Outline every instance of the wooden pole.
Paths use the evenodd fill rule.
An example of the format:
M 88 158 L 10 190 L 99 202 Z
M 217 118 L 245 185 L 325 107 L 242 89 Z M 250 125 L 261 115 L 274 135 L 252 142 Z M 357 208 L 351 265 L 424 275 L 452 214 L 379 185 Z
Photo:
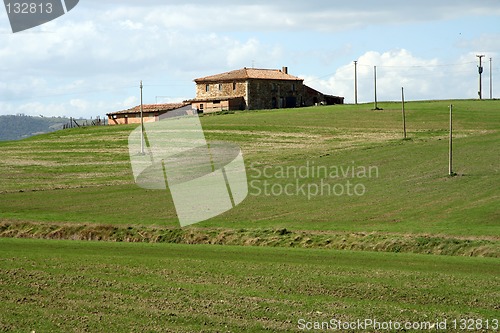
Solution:
M 453 151 L 452 147 L 453 139 L 452 131 L 453 131 L 452 121 L 452 117 L 453 105 L 450 105 L 449 126 L 449 132 L 450 130 L 449 139 L 449 174 L 450 176 L 454 176 L 452 163 L 453 159 L 453 154 L 452 156 Z
M 377 110 L 378 110 L 377 95 L 377 75 L 376 66 L 374 66 L 374 109 Z
M 140 109 L 141 127 L 141 150 L 140 154 L 144 154 L 144 131 L 143 112 L 143 83 L 141 79 L 140 84 Z
M 480 101 L 482 98 L 482 76 L 483 70 L 482 61 L 482 57 L 485 57 L 485 55 L 477 55 L 477 56 L 479 59 L 479 64 L 478 68 L 479 74 L 479 89 L 478 93 Z
M 489 62 L 490 62 L 489 71 L 490 79 L 489 77 L 490 81 L 489 79 L 490 87 L 490 99 L 493 99 L 492 90 L 492 59 L 490 56 Z
M 355 77 L 355 103 L 357 106 L 358 102 L 358 91 L 357 74 L 357 61 L 354 61 Z
M 402 92 L 402 111 L 403 123 L 403 127 L 404 139 L 408 138 L 407 137 L 406 128 L 405 106 L 404 91 L 404 87 L 401 88 Z

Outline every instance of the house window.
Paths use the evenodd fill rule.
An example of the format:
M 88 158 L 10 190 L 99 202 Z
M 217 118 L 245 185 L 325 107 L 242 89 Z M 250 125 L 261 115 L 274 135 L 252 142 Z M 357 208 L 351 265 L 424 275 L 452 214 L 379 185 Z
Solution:
M 223 86 L 222 83 L 219 83 L 218 87 L 220 92 L 221 91 L 222 91 Z
M 205 88 L 206 92 L 209 92 L 210 90 L 210 85 L 208 84 L 206 84 Z
M 292 91 L 295 91 L 296 90 L 296 86 L 294 82 L 292 85 Z
M 236 90 L 236 82 L 233 82 L 233 91 Z
M 204 104 L 202 104 L 204 103 L 200 104 L 200 110 L 203 110 L 204 108 Z

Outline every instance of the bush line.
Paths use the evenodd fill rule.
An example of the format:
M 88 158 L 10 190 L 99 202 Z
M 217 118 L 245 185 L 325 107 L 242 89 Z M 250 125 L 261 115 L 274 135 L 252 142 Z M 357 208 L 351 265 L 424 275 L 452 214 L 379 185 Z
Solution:
M 298 231 L 292 231 L 285 229 L 237 229 L 215 228 L 211 229 L 197 228 L 187 228 L 132 226 L 100 225 L 90 224 L 70 224 L 2 221 L 0 225 L 0 238 L 20 238 L 87 241 L 130 242 L 189 244 L 201 244 L 280 247 L 311 248 L 362 251 L 389 252 L 459 256 L 492 257 L 496 258 L 500 257 L 500 241 L 492 239 L 477 239 L 411 234 L 391 234 L 375 232 Z

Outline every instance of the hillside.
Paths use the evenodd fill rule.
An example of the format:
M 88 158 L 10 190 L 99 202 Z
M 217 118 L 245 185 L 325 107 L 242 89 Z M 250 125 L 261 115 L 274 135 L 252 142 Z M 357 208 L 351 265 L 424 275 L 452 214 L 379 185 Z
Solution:
M 236 142 L 243 150 L 251 192 L 240 205 L 222 215 L 184 229 L 179 227 L 169 191 L 143 190 L 133 183 L 127 138 L 136 125 L 69 129 L 0 144 L 0 331 L 32 332 L 103 331 L 233 332 L 350 331 L 494 331 L 498 329 L 500 234 L 499 183 L 500 101 L 437 101 L 407 103 L 408 140 L 402 140 L 401 115 L 398 103 L 380 103 L 384 110 L 372 111 L 370 105 L 346 105 L 287 110 L 260 111 L 203 117 L 201 121 L 208 139 Z M 363 195 L 334 195 L 305 193 L 271 193 L 296 182 L 307 187 L 324 182 L 329 186 L 364 186 Z M 448 176 L 448 104 L 454 103 L 454 176 Z M 340 172 L 340 177 L 311 172 L 322 167 Z M 380 326 L 351 327 L 370 320 Z M 364 167 L 373 171 L 368 178 L 360 170 Z M 265 194 L 265 180 L 272 192 Z M 193 192 L 194 199 L 207 193 Z
M 202 117 L 202 124 L 208 139 L 237 142 L 243 149 L 251 191 L 243 203 L 232 210 L 210 220 L 197 224 L 192 228 L 285 228 L 289 229 L 346 232 L 374 232 L 408 234 L 435 234 L 462 237 L 497 238 L 500 232 L 498 157 L 500 153 L 500 101 L 433 101 L 407 103 L 408 140 L 402 140 L 400 104 L 396 103 L 381 103 L 382 111 L 371 111 L 371 105 L 345 105 L 284 110 L 245 112 L 228 115 Z M 0 216 L 3 221 L 26 221 L 60 223 L 167 226 L 174 227 L 178 225 L 174 208 L 169 194 L 163 191 L 143 190 L 133 183 L 126 140 L 134 126 L 67 129 L 15 142 L 0 143 L 0 152 L 4 157 L 0 166 Z M 347 191 L 347 180 L 363 189 L 363 195 L 332 194 L 306 195 L 302 192 L 286 195 L 265 192 L 265 181 L 278 188 L 297 181 L 309 184 L 320 184 L 323 179 L 332 187 L 338 183 Z M 310 174 L 303 179 L 275 174 L 282 168 L 311 168 L 311 166 L 344 169 L 375 167 L 377 172 L 367 177 L 351 176 L 334 178 Z M 458 177 L 448 177 L 448 106 L 454 104 L 455 168 Z M 264 170 L 273 173 L 269 180 Z
M 95 123 L 95 120 L 80 119 L 76 120 L 72 118 L 60 117 L 37 117 L 22 115 L 5 115 L 0 117 L 0 141 L 19 140 L 33 136 L 52 132 L 60 130 L 66 127 L 74 127 L 91 125 Z
M 0 116 L 0 141 L 18 140 L 39 134 L 51 132 L 62 129 L 64 124 L 68 123 L 70 119 L 59 117 L 50 117 L 48 118 L 42 117 L 22 116 L 6 115 L 4 116 Z

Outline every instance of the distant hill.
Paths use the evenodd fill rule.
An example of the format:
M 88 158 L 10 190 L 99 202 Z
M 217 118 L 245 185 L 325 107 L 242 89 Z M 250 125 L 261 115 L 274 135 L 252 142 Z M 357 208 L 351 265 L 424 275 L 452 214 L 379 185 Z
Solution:
M 51 132 L 62 129 L 65 124 L 69 123 L 69 119 L 61 117 L 38 117 L 19 115 L 16 116 L 12 115 L 0 116 L 0 141 L 17 140 L 39 134 Z

